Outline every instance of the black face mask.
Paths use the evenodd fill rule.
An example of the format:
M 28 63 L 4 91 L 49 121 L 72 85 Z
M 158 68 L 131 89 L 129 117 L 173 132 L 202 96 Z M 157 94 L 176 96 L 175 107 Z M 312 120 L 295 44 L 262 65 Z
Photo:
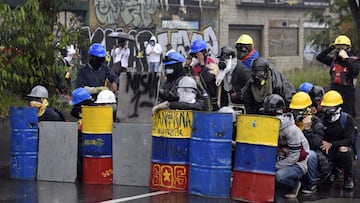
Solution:
M 252 71 L 253 84 L 260 86 L 264 85 L 263 82 L 267 80 L 269 76 L 269 72 L 268 70 L 264 71 L 260 70 L 258 71 Z
M 90 56 L 89 64 L 91 65 L 93 69 L 97 70 L 102 66 L 105 61 L 105 58 L 103 57 Z

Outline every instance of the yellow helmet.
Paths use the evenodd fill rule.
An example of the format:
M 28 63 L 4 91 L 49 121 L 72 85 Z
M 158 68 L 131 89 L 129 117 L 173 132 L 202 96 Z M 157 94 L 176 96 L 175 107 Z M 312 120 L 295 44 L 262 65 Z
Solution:
M 321 106 L 337 106 L 343 103 L 343 101 L 342 96 L 338 92 L 334 90 L 329 90 L 331 91 L 326 92 L 321 103 Z
M 307 107 L 311 106 L 312 102 L 311 98 L 310 97 L 307 93 L 303 92 L 297 92 L 297 93 L 293 95 L 290 105 L 289 104 L 290 109 L 305 109 Z
M 346 45 L 350 47 L 351 47 L 351 42 L 350 38 L 345 35 L 340 35 L 335 39 L 334 44 L 335 45 Z
M 240 36 L 236 42 L 236 44 L 245 44 L 253 46 L 253 40 L 250 36 L 246 34 L 244 34 L 240 35 Z

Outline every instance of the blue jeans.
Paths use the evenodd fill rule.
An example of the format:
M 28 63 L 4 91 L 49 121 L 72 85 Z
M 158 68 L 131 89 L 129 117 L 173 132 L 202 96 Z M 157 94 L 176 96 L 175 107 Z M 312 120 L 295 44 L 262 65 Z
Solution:
M 308 171 L 303 178 L 304 184 L 309 185 L 316 185 L 317 180 L 317 176 L 318 160 L 316 152 L 312 150 L 310 150 L 310 152 L 308 156 L 308 162 L 307 160 L 308 167 Z
M 161 70 L 160 66 L 160 62 L 149 62 L 149 72 L 160 72 Z
M 304 173 L 302 169 L 296 164 L 289 166 L 287 166 L 277 170 L 275 174 L 275 183 L 276 187 L 284 188 L 290 190 L 294 189 L 297 185 L 299 181 L 304 175 Z

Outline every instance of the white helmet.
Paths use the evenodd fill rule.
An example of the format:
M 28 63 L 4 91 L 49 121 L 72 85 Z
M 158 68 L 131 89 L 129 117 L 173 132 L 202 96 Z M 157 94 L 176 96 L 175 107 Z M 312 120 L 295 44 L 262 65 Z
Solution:
M 225 107 L 220 108 L 218 112 L 227 113 L 231 113 L 232 115 L 232 122 L 236 122 L 236 114 L 232 107 L 228 106 L 223 106 Z
M 97 99 L 95 102 L 95 103 L 100 104 L 107 104 L 116 103 L 116 99 L 115 95 L 112 91 L 108 90 L 103 90 L 98 94 Z
M 48 98 L 48 91 L 44 86 L 38 85 L 36 86 L 32 89 L 30 94 L 26 95 L 29 97 L 44 98 Z
M 185 76 L 179 81 L 178 86 L 180 88 L 190 88 L 197 89 L 197 86 L 196 81 L 192 78 L 188 76 Z

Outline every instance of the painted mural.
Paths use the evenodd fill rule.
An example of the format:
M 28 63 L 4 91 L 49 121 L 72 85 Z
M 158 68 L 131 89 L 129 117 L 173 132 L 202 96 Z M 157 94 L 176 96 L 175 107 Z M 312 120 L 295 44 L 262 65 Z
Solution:
M 127 33 L 133 36 L 135 40 L 128 43 L 130 50 L 129 67 L 132 66 L 134 71 L 139 72 L 147 71 L 147 62 L 144 54 L 145 46 L 152 35 L 156 36 L 164 51 L 166 44 L 171 44 L 173 48 L 179 52 L 184 53 L 184 47 L 191 44 L 194 39 L 203 39 L 207 42 L 209 51 L 213 56 L 217 55 L 220 49 L 219 40 L 219 0 L 122 0 L 94 0 L 90 2 L 90 17 L 89 26 L 84 27 L 84 31 L 88 36 L 90 43 L 102 43 L 108 51 L 116 44 L 116 40 L 107 36 L 114 31 L 119 31 Z

